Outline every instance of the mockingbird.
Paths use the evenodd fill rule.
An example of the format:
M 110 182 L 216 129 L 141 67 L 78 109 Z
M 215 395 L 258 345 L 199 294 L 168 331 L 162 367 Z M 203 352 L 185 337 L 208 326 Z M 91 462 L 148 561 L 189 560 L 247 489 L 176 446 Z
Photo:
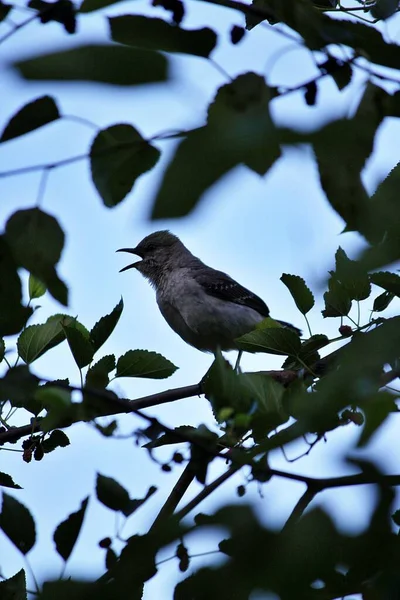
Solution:
M 241 285 L 225 273 L 209 267 L 191 253 L 177 237 L 168 231 L 158 231 L 147 236 L 134 248 L 123 248 L 117 251 L 133 253 L 142 259 L 125 267 L 120 272 L 133 268 L 137 269 L 150 283 L 155 288 L 157 303 L 162 314 L 169 325 L 184 341 L 202 351 L 215 353 L 217 349 L 225 351 L 237 349 L 235 339 L 251 331 L 261 321 L 269 316 L 269 309 L 263 300 Z M 300 335 L 301 331 L 292 325 L 283 321 L 277 321 L 282 325 L 296 331 Z

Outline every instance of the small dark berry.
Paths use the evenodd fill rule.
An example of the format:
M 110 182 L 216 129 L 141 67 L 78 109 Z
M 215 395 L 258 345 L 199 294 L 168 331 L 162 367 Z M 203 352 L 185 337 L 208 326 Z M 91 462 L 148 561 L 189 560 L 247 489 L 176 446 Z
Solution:
M 344 337 L 349 337 L 351 336 L 353 332 L 351 327 L 348 325 L 343 325 L 339 327 L 339 333 Z
M 112 542 L 111 538 L 109 537 L 107 537 L 100 540 L 98 544 L 100 548 L 105 548 L 103 549 L 109 548 Z

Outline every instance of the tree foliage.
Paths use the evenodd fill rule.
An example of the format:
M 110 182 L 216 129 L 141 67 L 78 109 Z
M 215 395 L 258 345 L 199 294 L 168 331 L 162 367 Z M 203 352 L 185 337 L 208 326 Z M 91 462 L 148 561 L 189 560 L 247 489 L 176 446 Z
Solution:
M 62 222 L 42 208 L 19 207 L 9 216 L 0 239 L 0 358 L 3 368 L 0 382 L 1 446 L 17 442 L 25 462 L 46 460 L 46 455 L 70 444 L 66 430 L 78 423 L 93 423 L 106 438 L 116 436 L 116 420 L 105 425 L 100 416 L 133 412 L 147 425 L 135 434 L 151 460 L 155 448 L 173 445 L 173 458 L 160 466 L 165 471 L 184 462 L 184 471 L 148 532 L 132 535 L 119 551 L 110 536 L 100 542 L 105 551 L 104 575 L 96 581 L 51 577 L 40 586 L 39 599 L 140 600 L 147 581 L 158 575 L 157 553 L 173 543 L 178 570 L 185 573 L 193 561 L 186 541 L 192 531 L 221 533 L 218 551 L 226 559 L 215 566 L 198 568 L 175 587 L 174 599 L 224 598 L 246 600 L 255 591 L 273 592 L 281 599 L 325 600 L 360 595 L 365 599 L 398 597 L 400 590 L 397 568 L 400 550 L 394 490 L 400 483 L 400 474 L 386 475 L 371 461 L 352 461 L 357 474 L 317 479 L 270 468 L 268 454 L 308 435 L 314 435 L 309 452 L 328 432 L 354 423 L 360 427 L 358 447 L 365 447 L 392 414 L 398 412 L 399 393 L 386 386 L 400 376 L 400 317 L 384 313 L 400 295 L 400 276 L 389 268 L 400 256 L 399 163 L 370 197 L 360 175 L 372 152 L 379 128 L 385 119 L 400 117 L 400 46 L 387 40 L 381 23 L 397 19 L 398 0 L 338 3 L 334 0 L 255 0 L 250 4 L 227 0 L 206 0 L 225 7 L 226 25 L 231 25 L 231 9 L 242 22 L 231 27 L 232 46 L 258 28 L 272 28 L 306 50 L 316 63 L 317 74 L 292 89 L 270 84 L 262 74 L 246 71 L 218 88 L 205 113 L 204 122 L 192 130 L 158 134 L 149 139 L 140 132 L 140 123 L 113 123 L 95 132 L 87 154 L 40 166 L 26 165 L 2 176 L 39 170 L 46 174 L 68 162 L 87 158 L 98 199 L 110 210 L 126 199 L 138 179 L 158 164 L 168 139 L 176 143 L 152 200 L 151 219 L 188 216 L 208 189 L 239 165 L 263 177 L 281 157 L 283 146 L 309 145 L 313 150 L 323 193 L 348 230 L 358 232 L 365 241 L 365 251 L 352 261 L 340 247 L 325 287 L 323 317 L 338 321 L 339 336 L 331 340 L 324 332 L 312 332 L 306 319 L 316 300 L 304 279 L 292 273 L 281 276 L 309 330 L 302 338 L 270 319 L 236 341 L 241 350 L 282 356 L 281 371 L 237 372 L 219 353 L 199 384 L 140 400 L 122 398 L 110 387 L 115 377 L 168 378 L 178 367 L 151 349 L 132 349 L 121 356 L 103 353 L 103 346 L 116 328 L 123 309 L 122 300 L 90 328 L 68 313 L 68 289 L 74 281 L 63 282 L 58 271 L 65 240 Z M 182 53 L 210 61 L 222 35 L 209 26 L 197 30 L 184 26 L 188 0 L 153 1 L 167 11 L 164 18 L 136 14 L 135 2 L 123 6 L 133 12 L 105 18 L 109 43 L 34 53 L 9 65 L 25 79 L 33 81 L 93 81 L 124 87 L 169 81 L 171 53 Z M 302 482 L 306 489 L 281 532 L 265 527 L 245 499 L 224 506 L 211 515 L 197 514 L 191 524 L 185 518 L 240 469 L 246 474 L 248 484 L 266 485 L 274 477 Z M 356 110 L 349 117 L 332 120 L 312 132 L 276 125 L 270 108 L 288 94 L 301 91 L 308 106 L 318 104 L 320 80 L 331 78 L 340 91 L 346 89 L 356 71 L 369 74 Z M 73 37 L 80 20 L 118 3 L 118 0 L 84 0 L 78 9 L 70 0 L 30 0 L 28 20 L 14 23 L 19 10 L 10 3 L 0 3 L 0 20 L 10 28 L 0 39 L 0 45 L 34 19 L 41 23 L 45 37 L 47 24 L 54 21 Z M 305 511 L 317 494 L 332 487 L 374 485 L 378 499 L 366 530 L 355 536 L 339 530 L 330 514 L 318 507 Z M 36 543 L 35 512 L 18 500 L 19 486 L 10 474 L 0 472 L 0 486 L 14 490 L 3 494 L 0 528 L 22 555 L 27 555 Z M 203 425 L 172 428 L 141 412 L 142 408 L 200 393 L 211 403 L 216 425 L 214 432 Z M 16 108 L 3 127 L 1 145 L 64 118 L 62 103 L 45 93 Z M 117 480 L 98 473 L 95 491 L 98 502 L 128 519 L 157 489 L 152 485 L 143 498 L 133 498 Z M 36 375 L 34 362 L 60 344 L 67 345 L 81 376 L 81 387 L 71 386 L 66 372 L 63 380 Z M 55 550 L 67 563 L 91 506 L 86 496 L 54 530 Z M 31 324 L 32 301 L 48 293 L 65 307 L 65 314 L 54 314 L 43 323 Z M 21 570 L 0 583 L 1 598 L 26 599 L 25 573 Z M 351 311 L 361 303 L 374 304 L 370 317 L 363 322 Z M 194 478 L 205 487 L 189 501 L 185 494 Z M 223 466 L 222 475 L 209 483 L 209 465 L 214 462 Z M 14 428 L 9 421 L 15 408 L 27 423 Z M 29 272 L 28 302 L 24 301 L 22 272 Z M 238 487 L 239 499 L 245 494 L 246 486 Z M 330 350 L 336 341 L 343 342 L 339 349 Z M 79 401 L 72 401 L 72 392 L 79 392 Z

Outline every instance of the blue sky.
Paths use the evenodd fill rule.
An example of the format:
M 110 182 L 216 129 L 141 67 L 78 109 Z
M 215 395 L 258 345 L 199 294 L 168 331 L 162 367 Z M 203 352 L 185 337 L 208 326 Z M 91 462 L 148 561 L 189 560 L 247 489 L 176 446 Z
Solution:
M 210 189 L 189 218 L 149 222 L 150 207 L 174 144 L 163 142 L 159 147 L 168 151 L 154 170 L 140 178 L 126 200 L 112 211 L 104 207 L 91 181 L 87 160 L 51 172 L 41 207 L 58 218 L 67 235 L 59 273 L 70 286 L 70 312 L 89 328 L 124 296 L 125 310 L 115 331 L 103 351 L 121 355 L 129 349 L 142 348 L 162 353 L 180 368 L 168 381 L 120 380 L 114 389 L 130 399 L 199 381 L 211 363 L 211 357 L 188 346 L 173 333 L 158 312 L 153 291 L 137 272 L 118 273 L 128 257 L 114 252 L 118 248 L 136 245 L 145 235 L 158 229 L 171 229 L 203 261 L 225 271 L 266 300 L 273 316 L 306 327 L 286 288 L 279 279 L 283 272 L 302 275 L 316 295 L 317 303 L 309 318 L 313 332 L 336 336 L 338 321 L 321 319 L 323 284 L 339 244 L 353 257 L 362 246 L 362 241 L 354 234 L 340 235 L 344 223 L 331 209 L 322 192 L 311 153 L 307 148 L 289 149 L 263 179 L 241 166 Z M 11 473 L 24 490 L 11 492 L 30 508 L 38 524 L 39 540 L 29 558 L 38 579 L 59 573 L 62 565 L 53 548 L 52 533 L 56 525 L 79 506 L 86 494 L 92 495 L 82 535 L 69 563 L 66 573 L 97 576 L 103 568 L 102 551 L 96 547 L 99 539 L 114 532 L 114 515 L 99 504 L 93 495 L 95 472 L 115 477 L 136 497 L 142 497 L 152 483 L 158 486 L 159 492 L 129 521 L 123 533 L 145 532 L 178 476 L 179 468 L 171 475 L 162 472 L 131 439 L 106 441 L 90 426 L 77 425 L 70 429 L 71 446 L 47 456 L 42 463 L 25 464 L 18 453 L 2 452 L 1 470 Z M 63 114 L 85 117 L 100 127 L 131 122 L 145 137 L 169 129 L 184 129 L 204 123 L 207 105 L 226 80 L 212 64 L 200 58 L 175 56 L 171 60 L 171 80 L 163 85 L 132 88 L 76 83 L 26 83 L 11 69 L 5 70 L 0 82 L 1 105 L 0 128 L 25 103 L 46 93 L 55 97 Z M 228 43 L 230 26 L 242 23 L 240 16 L 209 4 L 189 3 L 185 27 L 209 25 L 218 29 L 222 39 L 212 58 L 232 76 L 251 70 L 266 76 L 269 84 L 294 86 L 317 73 L 307 54 L 270 29 L 258 26 L 236 47 Z M 57 24 L 30 25 L 0 46 L 2 66 L 29 55 L 85 42 L 105 41 L 104 15 L 139 13 L 166 16 L 162 9 L 151 9 L 140 1 L 121 3 L 95 15 L 81 16 L 78 36 L 67 37 Z M 57 160 L 86 152 L 94 134 L 94 129 L 67 119 L 0 146 L 0 171 Z M 364 76 L 356 75 L 348 89 L 340 94 L 330 80 L 322 82 L 316 107 L 306 107 L 301 93 L 289 94 L 286 98 L 272 103 L 274 117 L 280 124 L 311 129 L 331 119 L 352 114 L 362 93 Z M 348 471 L 342 460 L 359 435 L 354 425 L 328 435 L 305 460 L 289 465 L 279 451 L 274 453 L 273 466 L 319 477 Z M 285 520 L 304 489 L 275 480 L 263 487 L 263 499 L 254 484 L 244 499 L 253 502 L 264 522 L 278 528 Z M 363 176 L 370 192 L 398 161 L 397 151 L 400 128 L 393 118 L 381 126 L 374 151 Z M 3 224 L 15 209 L 35 206 L 41 173 L 0 179 L 0 217 Z M 365 525 L 370 507 L 360 506 L 361 489 L 325 493 L 317 502 L 329 507 L 339 525 L 357 531 Z M 204 398 L 191 398 L 147 411 L 170 426 L 205 423 L 215 429 L 210 408 Z M 35 371 L 43 376 L 68 377 L 78 384 L 78 371 L 64 344 L 34 363 Z M 393 417 L 384 431 L 375 437 L 364 454 L 378 453 L 387 472 L 395 472 L 399 452 Z M 169 590 L 179 576 L 175 562 L 163 564 L 157 577 L 149 583 L 144 600 L 159 597 L 157 590 Z M 22 559 L 5 537 L 0 535 L 0 567 L 8 577 L 20 569 Z M 205 513 L 224 502 L 238 501 L 234 488 L 244 480 L 240 475 L 200 507 Z M 279 367 L 280 361 L 267 355 L 246 355 L 241 367 L 253 370 Z M 39 323 L 62 308 L 45 295 L 32 321 Z M 195 553 L 215 549 L 216 537 L 195 538 Z M 122 430 L 127 433 L 144 424 L 131 415 L 119 418 Z M 305 447 L 298 443 L 287 450 L 293 458 Z M 373 302 L 366 301 L 365 319 Z M 24 415 L 17 422 L 27 422 Z

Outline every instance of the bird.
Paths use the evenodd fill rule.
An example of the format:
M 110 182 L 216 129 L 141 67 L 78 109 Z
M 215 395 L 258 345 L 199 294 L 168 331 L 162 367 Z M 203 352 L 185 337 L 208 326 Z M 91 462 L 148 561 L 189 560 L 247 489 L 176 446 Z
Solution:
M 270 314 L 268 306 L 262 299 L 225 273 L 208 266 L 190 252 L 177 236 L 167 230 L 153 232 L 147 236 L 134 248 L 122 248 L 116 251 L 137 255 L 141 259 L 122 268 L 120 272 L 134 268 L 144 276 L 155 290 L 157 303 L 161 313 L 169 325 L 185 342 L 201 351 L 213 353 L 220 351 L 238 350 L 236 339 L 249 332 Z M 292 330 L 301 336 L 301 331 L 293 325 L 284 321 L 278 320 L 279 324 Z M 242 352 L 239 352 L 237 367 Z

